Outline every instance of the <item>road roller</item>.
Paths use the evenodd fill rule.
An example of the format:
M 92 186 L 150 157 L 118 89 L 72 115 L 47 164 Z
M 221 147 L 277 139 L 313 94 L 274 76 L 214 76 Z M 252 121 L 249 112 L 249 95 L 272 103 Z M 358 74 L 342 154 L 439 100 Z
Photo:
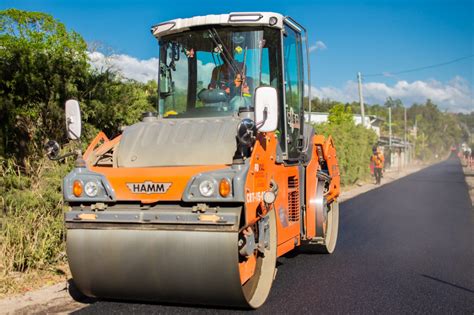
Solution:
M 159 44 L 157 111 L 144 113 L 135 124 L 124 127 L 119 135 L 110 139 L 101 131 L 83 153 L 79 150 L 65 155 L 76 155 L 75 167 L 63 180 L 64 200 L 69 208 L 65 215 L 67 256 L 74 283 L 83 294 L 102 299 L 115 299 L 246 308 L 258 308 L 266 301 L 275 278 L 277 258 L 303 245 L 328 255 L 334 251 L 338 234 L 340 175 L 333 139 L 318 134 L 310 123 L 310 73 L 308 38 L 305 28 L 289 16 L 268 12 L 244 12 L 176 19 L 152 26 L 151 32 Z M 81 138 L 80 106 L 77 100 L 68 100 L 65 107 L 67 134 L 72 141 Z M 58 142 L 50 141 L 46 148 L 51 159 L 61 159 Z

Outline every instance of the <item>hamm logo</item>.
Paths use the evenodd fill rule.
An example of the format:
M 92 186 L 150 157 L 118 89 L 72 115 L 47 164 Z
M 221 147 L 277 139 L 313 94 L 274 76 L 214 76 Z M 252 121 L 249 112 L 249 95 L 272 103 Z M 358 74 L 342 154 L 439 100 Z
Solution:
M 155 183 L 150 181 L 146 181 L 142 183 L 127 183 L 127 185 L 131 192 L 134 193 L 157 194 L 159 194 L 166 193 L 169 188 L 171 185 L 171 183 Z

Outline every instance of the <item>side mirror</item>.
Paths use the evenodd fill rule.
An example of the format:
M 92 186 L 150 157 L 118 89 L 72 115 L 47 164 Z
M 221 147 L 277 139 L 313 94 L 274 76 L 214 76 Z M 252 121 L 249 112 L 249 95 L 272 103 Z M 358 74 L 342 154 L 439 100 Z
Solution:
M 246 118 L 239 123 L 237 133 L 237 137 L 240 143 L 245 146 L 251 147 L 254 143 L 256 138 L 255 138 L 257 134 L 257 129 L 254 121 L 250 119 Z
M 60 148 L 59 144 L 55 141 L 53 140 L 49 140 L 44 146 L 44 148 L 46 152 L 47 157 L 51 160 L 57 160 L 60 152 Z
M 255 91 L 255 98 L 254 102 L 255 108 L 255 120 L 259 131 L 264 132 L 272 132 L 276 130 L 278 125 L 278 94 L 276 89 L 272 87 L 258 87 Z
M 68 100 L 65 104 L 66 127 L 67 132 L 69 140 L 78 140 L 81 135 L 81 117 L 79 104 L 77 100 Z

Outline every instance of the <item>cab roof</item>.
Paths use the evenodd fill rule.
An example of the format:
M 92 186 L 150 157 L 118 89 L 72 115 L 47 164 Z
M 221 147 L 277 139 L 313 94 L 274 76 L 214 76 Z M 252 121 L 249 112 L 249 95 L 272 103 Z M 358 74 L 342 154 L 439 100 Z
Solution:
M 250 26 L 266 26 L 281 29 L 283 28 L 283 22 L 285 18 L 284 16 L 278 13 L 270 12 L 232 12 L 232 13 L 216 15 L 197 16 L 189 18 L 181 18 L 167 21 L 153 26 L 151 29 L 152 34 L 158 39 L 165 35 L 182 32 L 188 30 L 193 27 L 209 25 Z

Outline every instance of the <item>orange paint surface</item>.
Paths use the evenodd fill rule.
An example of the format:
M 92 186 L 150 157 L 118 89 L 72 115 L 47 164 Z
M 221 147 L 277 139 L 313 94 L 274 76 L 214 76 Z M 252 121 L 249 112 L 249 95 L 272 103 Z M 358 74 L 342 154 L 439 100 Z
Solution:
M 181 200 L 184 191 L 191 178 L 201 172 L 205 172 L 229 167 L 225 165 L 219 165 L 217 166 L 200 166 L 141 168 L 121 168 L 99 167 L 90 167 L 91 171 L 103 174 L 115 190 L 117 200 L 122 201 L 140 201 L 143 203 L 152 203 L 160 201 L 177 201 Z M 133 193 L 128 184 L 143 183 L 148 181 L 155 183 L 171 183 L 166 193 Z
M 245 261 L 239 263 L 239 268 L 241 284 L 243 284 L 247 282 L 253 275 L 255 271 L 257 260 L 255 255 L 252 255 Z
M 121 135 L 111 140 L 102 132 L 100 132 L 91 143 L 84 154 L 84 158 L 87 162 L 90 170 L 104 175 L 108 180 L 115 192 L 117 201 L 139 201 L 143 203 L 154 203 L 160 201 L 180 201 L 187 185 L 193 176 L 203 172 L 221 169 L 229 166 L 225 165 L 197 166 L 162 167 L 134 168 L 98 167 L 90 165 L 92 156 L 100 156 L 114 147 L 120 141 Z M 166 193 L 135 193 L 130 189 L 130 185 L 143 183 L 148 182 L 170 184 Z
M 299 178 L 298 165 L 276 164 L 276 148 L 278 144 L 276 133 L 259 133 L 250 159 L 250 166 L 244 189 L 245 207 L 245 226 L 252 225 L 269 211 L 276 211 L 277 229 L 277 254 L 281 256 L 295 247 L 295 239 L 299 245 L 301 237 L 307 239 L 315 238 L 315 207 L 310 194 L 305 195 L 305 200 L 299 200 L 299 213 L 289 213 L 291 208 L 289 201 L 292 192 L 295 188 L 288 189 L 290 178 L 297 183 L 305 182 L 307 192 L 315 192 L 318 180 L 315 173 L 320 169 L 317 152 L 316 145 L 321 145 L 331 179 L 330 190 L 327 196 L 328 202 L 340 196 L 340 177 L 335 148 L 331 137 L 326 138 L 320 135 L 313 136 L 313 149 L 312 160 L 307 164 L 306 178 Z M 115 191 L 117 200 L 122 201 L 139 201 L 143 203 L 152 203 L 160 201 L 180 201 L 184 191 L 191 178 L 199 173 L 226 168 L 229 165 L 215 165 L 211 166 L 190 166 L 168 167 L 136 168 L 98 167 L 89 166 L 92 171 L 100 173 L 106 176 Z M 111 149 L 120 141 L 120 136 L 110 141 L 101 131 L 91 143 L 83 156 L 87 160 L 104 153 Z M 166 193 L 134 193 L 129 185 L 146 182 L 170 184 Z M 254 256 L 239 265 L 242 283 L 248 280 L 254 273 L 256 261 Z M 263 195 L 266 191 L 270 191 L 272 179 L 278 186 L 278 191 L 275 203 L 270 207 L 264 204 Z M 301 220 L 304 220 L 306 234 L 301 236 Z M 300 207 L 306 203 L 306 212 L 304 216 Z M 293 200 L 293 212 L 296 205 Z
M 289 221 L 288 212 L 288 178 L 292 176 L 299 180 L 298 166 L 288 166 L 276 163 L 276 147 L 278 143 L 275 133 L 267 133 L 263 134 L 259 134 L 250 159 L 250 167 L 245 186 L 246 201 L 245 216 L 247 224 L 253 224 L 257 219 L 259 215 L 262 216 L 268 211 L 276 211 L 278 255 L 281 255 L 292 249 L 294 245 L 288 246 L 287 240 L 291 240 L 290 244 L 294 244 L 294 238 L 299 236 L 301 215 L 298 221 Z M 278 192 L 276 200 L 273 207 L 267 208 L 263 201 L 263 193 L 270 190 L 270 183 L 272 179 L 278 186 Z

